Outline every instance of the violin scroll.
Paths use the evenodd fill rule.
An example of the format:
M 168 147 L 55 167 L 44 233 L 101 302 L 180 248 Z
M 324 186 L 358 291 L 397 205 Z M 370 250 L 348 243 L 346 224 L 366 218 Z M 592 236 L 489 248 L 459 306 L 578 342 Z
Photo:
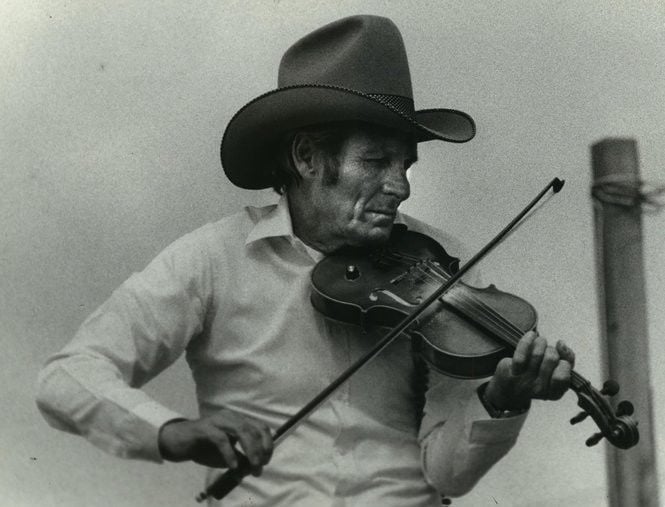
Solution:
M 570 420 L 570 424 L 576 424 L 591 416 L 601 432 L 594 434 L 586 440 L 586 445 L 590 447 L 596 444 L 605 437 L 610 443 L 618 448 L 627 449 L 636 445 L 639 440 L 638 423 L 631 416 L 634 411 L 633 404 L 625 400 L 618 403 L 616 412 L 605 397 L 617 395 L 620 385 L 611 379 L 605 382 L 601 391 L 596 390 L 589 382 L 575 373 L 571 387 L 578 395 L 578 404 L 583 410 Z

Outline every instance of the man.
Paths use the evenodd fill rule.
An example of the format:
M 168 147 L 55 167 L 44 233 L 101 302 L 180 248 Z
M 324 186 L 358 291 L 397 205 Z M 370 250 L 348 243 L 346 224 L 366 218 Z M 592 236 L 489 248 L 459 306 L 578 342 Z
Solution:
M 558 399 L 567 389 L 575 356 L 564 344 L 551 345 L 531 331 L 522 338 L 512 358 L 502 360 L 488 383 L 450 379 L 431 371 L 426 387 L 420 359 L 415 356 L 407 339 L 399 340 L 358 373 L 295 430 L 274 454 L 271 433 L 374 344 L 379 331 L 362 332 L 354 326 L 323 318 L 309 304 L 311 270 L 318 260 L 342 247 L 380 245 L 388 239 L 396 221 L 436 237 L 452 254 L 463 252 L 458 241 L 396 211 L 410 193 L 406 172 L 417 159 L 416 143 L 434 139 L 466 143 L 476 134 L 472 119 L 464 113 L 443 108 L 414 112 L 408 64 L 400 33 L 389 19 L 373 16 L 354 16 L 329 24 L 298 41 L 285 54 L 280 65 L 279 88 L 248 103 L 229 122 L 221 146 L 222 165 L 231 182 L 245 189 L 273 187 L 283 194 L 278 205 L 252 209 L 198 229 L 169 246 L 141 273 L 133 275 L 83 324 L 73 341 L 49 361 L 40 377 L 39 407 L 52 426 L 83 435 L 101 448 L 120 456 L 150 460 L 193 461 L 210 467 L 209 480 L 217 468 L 238 467 L 236 448 L 247 456 L 254 474 L 228 495 L 224 505 L 347 506 L 427 506 L 440 504 L 440 495 L 462 495 L 513 446 L 533 398 Z M 185 353 L 197 387 L 201 417 L 189 420 L 150 399 L 140 387 Z

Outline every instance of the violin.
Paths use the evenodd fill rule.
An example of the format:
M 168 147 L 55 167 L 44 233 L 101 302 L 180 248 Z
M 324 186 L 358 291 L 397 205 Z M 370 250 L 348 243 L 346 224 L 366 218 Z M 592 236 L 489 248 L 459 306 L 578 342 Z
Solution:
M 312 287 L 311 302 L 316 309 L 329 318 L 358 325 L 365 329 L 397 325 L 458 270 L 459 260 L 448 255 L 444 248 L 429 236 L 408 230 L 404 225 L 396 224 L 388 242 L 377 250 L 346 249 L 325 258 L 316 265 L 311 275 Z M 414 342 L 415 348 L 432 368 L 446 375 L 458 378 L 473 379 L 492 376 L 500 359 L 511 355 L 519 340 L 526 332 L 536 328 L 537 314 L 533 306 L 523 299 L 499 290 L 493 285 L 480 289 L 458 282 L 434 302 L 405 332 Z M 630 417 L 634 410 L 630 402 L 622 401 L 615 412 L 603 395 L 614 396 L 620 388 L 615 381 L 607 381 L 600 392 L 586 379 L 574 370 L 571 375 L 571 388 L 578 396 L 578 405 L 584 410 L 570 421 L 574 425 L 590 415 L 601 431 L 587 440 L 587 446 L 595 445 L 604 437 L 614 446 L 624 449 L 634 446 L 640 440 L 636 422 Z
M 555 177 L 512 221 L 461 268 L 457 259 L 448 255 L 441 245 L 426 235 L 411 231 L 398 224 L 394 226 L 389 241 L 377 249 L 345 248 L 325 258 L 316 265 L 311 274 L 312 285 L 311 302 L 316 309 L 329 318 L 358 325 L 366 330 L 372 327 L 389 327 L 390 331 L 374 345 L 370 351 L 356 361 L 273 433 L 273 446 L 277 446 L 310 414 L 326 401 L 342 384 L 404 333 L 414 341 L 415 348 L 432 368 L 450 376 L 469 379 L 491 376 L 500 359 L 509 356 L 523 334 L 536 327 L 537 313 L 530 304 L 517 296 L 500 291 L 492 285 L 484 289 L 474 288 L 460 282 L 461 278 L 514 228 L 550 189 L 557 194 L 565 182 Z M 585 441 L 587 446 L 593 446 L 603 438 L 618 448 L 628 449 L 639 442 L 637 423 L 631 416 L 635 409 L 629 401 L 620 401 L 615 412 L 605 396 L 615 396 L 620 388 L 615 381 L 607 380 L 600 391 L 574 370 L 571 375 L 571 389 L 578 395 L 578 405 L 583 410 L 569 421 L 575 425 L 590 416 L 600 430 Z M 200 502 L 211 496 L 221 499 L 234 489 L 251 470 L 248 459 L 237 451 L 239 467 L 225 472 L 195 498 Z

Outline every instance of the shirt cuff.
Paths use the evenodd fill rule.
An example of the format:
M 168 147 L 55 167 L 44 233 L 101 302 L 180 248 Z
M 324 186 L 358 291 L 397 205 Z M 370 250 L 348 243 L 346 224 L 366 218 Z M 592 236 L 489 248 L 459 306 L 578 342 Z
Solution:
M 142 422 L 140 431 L 145 439 L 144 457 L 149 460 L 159 463 L 164 461 L 159 450 L 159 432 L 161 428 L 165 423 L 174 419 L 186 419 L 183 415 L 168 408 L 154 401 L 149 401 L 134 407 L 132 411 L 134 416 Z
M 472 421 L 469 438 L 471 443 L 480 443 L 485 444 L 493 442 L 501 442 L 505 441 L 516 440 L 527 418 L 528 411 L 515 416 L 502 418 L 492 418 L 487 411 L 481 402 L 478 396 L 473 396 L 467 406 L 467 420 Z

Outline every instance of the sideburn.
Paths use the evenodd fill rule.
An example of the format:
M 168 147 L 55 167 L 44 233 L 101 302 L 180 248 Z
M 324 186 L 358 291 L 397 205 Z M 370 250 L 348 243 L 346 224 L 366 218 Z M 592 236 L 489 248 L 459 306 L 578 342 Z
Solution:
M 322 184 L 329 187 L 336 185 L 339 179 L 339 163 L 336 157 L 330 156 L 325 156 L 323 162 L 323 167 Z

